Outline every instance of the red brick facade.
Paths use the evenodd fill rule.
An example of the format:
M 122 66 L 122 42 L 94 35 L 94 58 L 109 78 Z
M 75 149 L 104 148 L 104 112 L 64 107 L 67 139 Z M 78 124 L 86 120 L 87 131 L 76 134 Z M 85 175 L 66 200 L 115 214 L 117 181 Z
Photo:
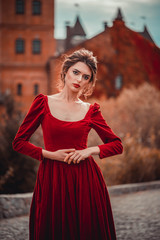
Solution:
M 154 42 L 147 39 L 141 34 L 130 29 L 126 26 L 124 21 L 121 16 L 121 12 L 118 12 L 117 16 L 113 22 L 113 27 L 106 27 L 103 32 L 71 49 L 64 53 L 68 54 L 77 49 L 81 48 L 85 48 L 92 51 L 97 56 L 99 64 L 98 65 L 98 79 L 94 93 L 93 97 L 107 97 L 116 96 L 120 93 L 123 88 L 128 87 L 132 85 L 137 86 L 144 82 L 148 82 L 154 85 L 160 89 L 160 49 L 156 46 Z M 52 91 L 56 80 L 61 76 L 57 74 L 60 68 L 60 57 L 56 59 L 51 59 L 50 64 L 50 69 L 52 69 L 52 81 L 50 90 Z
M 48 92 L 48 85 L 47 62 L 50 57 L 54 55 L 55 49 L 55 42 L 53 37 L 54 31 L 54 0 L 46 0 L 34 1 L 30 0 L 24 1 L 20 1 L 0 0 L 1 15 L 0 20 L 0 89 L 2 93 L 6 92 L 8 90 L 14 94 L 16 100 L 23 105 L 23 110 L 28 109 L 31 102 L 37 93 L 41 92 L 46 93 Z M 21 39 L 23 42 L 23 53 L 16 53 L 16 48 L 22 48 Z M 15 41 L 20 40 L 20 45 Z M 20 14 L 16 12 L 20 10 Z M 38 2 L 38 5 L 34 2 Z M 20 3 L 20 6 L 16 5 Z

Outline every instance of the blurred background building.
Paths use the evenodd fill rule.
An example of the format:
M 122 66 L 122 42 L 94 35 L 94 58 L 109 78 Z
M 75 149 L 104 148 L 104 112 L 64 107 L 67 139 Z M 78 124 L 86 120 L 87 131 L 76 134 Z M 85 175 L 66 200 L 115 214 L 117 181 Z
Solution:
M 79 15 L 77 15 L 75 22 L 72 27 L 70 22 L 66 22 L 66 39 L 54 39 L 54 0 L 33 0 L 25 1 L 23 0 L 7 1 L 0 0 L 1 15 L 0 20 L 0 84 L 1 104 L 3 101 L 3 94 L 12 93 L 16 101 L 22 105 L 23 112 L 28 109 L 34 97 L 39 93 L 48 94 L 57 93 L 56 84 L 60 77 L 59 70 L 60 72 L 61 56 L 62 53 L 69 53 L 75 50 L 83 47 L 94 52 L 98 59 L 99 64 L 98 79 L 96 87 L 94 92 L 93 97 L 102 98 L 117 97 L 124 87 L 130 87 L 131 85 L 138 86 L 142 83 L 148 82 L 160 89 L 160 49 L 155 43 L 146 25 L 143 32 L 136 32 L 128 28 L 125 24 L 125 19 L 121 9 L 119 7 L 113 18 L 113 24 L 110 28 L 106 22 L 104 22 L 104 31 L 93 37 L 88 39 Z
M 0 0 L 1 15 L 0 20 L 0 88 L 1 94 L 11 92 L 14 96 L 16 101 L 23 104 L 23 110 L 26 111 L 34 97 L 40 92 L 46 93 L 49 91 L 48 86 L 47 63 L 49 58 L 54 55 L 55 50 L 54 29 L 54 0 L 40 0 L 42 1 L 32 0 L 27 1 L 21 0 L 7 1 Z

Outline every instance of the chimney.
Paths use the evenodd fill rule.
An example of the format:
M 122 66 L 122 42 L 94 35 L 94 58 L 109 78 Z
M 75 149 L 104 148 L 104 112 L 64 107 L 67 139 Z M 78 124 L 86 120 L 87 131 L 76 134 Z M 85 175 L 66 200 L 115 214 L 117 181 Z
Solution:
M 104 27 L 104 31 L 105 30 L 108 28 L 108 24 L 105 20 L 103 23 Z
M 70 35 L 70 21 L 65 21 L 66 31 L 66 37 L 67 39 Z

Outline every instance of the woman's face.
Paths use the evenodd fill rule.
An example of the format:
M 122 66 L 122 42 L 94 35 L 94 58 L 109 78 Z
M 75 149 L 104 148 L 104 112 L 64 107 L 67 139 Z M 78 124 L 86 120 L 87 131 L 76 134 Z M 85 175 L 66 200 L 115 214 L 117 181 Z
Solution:
M 77 62 L 69 68 L 66 74 L 65 79 L 65 84 L 74 91 L 77 92 L 78 92 L 84 88 L 89 84 L 89 81 L 91 77 L 92 73 L 90 69 L 85 63 L 81 62 Z

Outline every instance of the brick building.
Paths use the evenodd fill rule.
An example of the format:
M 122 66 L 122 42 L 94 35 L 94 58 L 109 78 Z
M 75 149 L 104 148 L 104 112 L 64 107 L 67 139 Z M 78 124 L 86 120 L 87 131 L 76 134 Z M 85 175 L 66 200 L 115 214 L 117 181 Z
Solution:
M 54 31 L 54 0 L 16 0 L 12 1 L 8 0 L 0 0 L 0 50 L 0 89 L 1 93 L 11 92 L 14 96 L 16 101 L 22 104 L 24 112 L 28 108 L 31 102 L 36 95 L 41 92 L 46 93 L 48 92 L 49 80 L 47 70 L 47 63 L 49 58 L 54 55 L 55 49 L 55 42 L 53 37 Z
M 105 21 L 104 26 L 104 31 L 90 39 L 86 40 L 74 47 L 73 47 L 65 52 L 67 54 L 77 49 L 81 48 L 85 48 L 94 52 L 98 59 L 98 79 L 94 93 L 94 97 L 100 98 L 101 96 L 106 97 L 117 96 L 121 91 L 125 87 L 129 87 L 132 85 L 137 86 L 144 82 L 148 82 L 154 85 L 160 89 L 160 49 L 154 42 L 146 26 L 144 26 L 144 32 L 136 32 L 128 28 L 125 24 L 124 17 L 120 8 L 119 8 L 113 21 L 113 24 L 110 28 Z M 55 82 L 59 77 L 60 61 L 60 57 L 55 58 L 51 58 L 49 64 L 51 72 L 51 81 L 50 94 L 54 90 Z
M 54 0 L 31 0 L 25 1 L 23 0 L 7 1 L 0 0 L 0 7 L 1 11 L 0 26 L 0 89 L 1 93 L 10 91 L 14 96 L 16 101 L 22 104 L 23 111 L 28 110 L 32 100 L 39 93 L 50 94 L 57 93 L 56 84 L 60 76 L 61 56 L 60 46 L 57 39 L 57 50 L 56 47 L 56 42 L 54 38 Z M 110 28 L 104 21 L 104 31 L 90 39 L 87 38 L 79 17 L 77 16 L 74 26 L 66 24 L 67 38 L 62 41 L 63 49 L 69 49 L 64 52 L 69 53 L 75 50 L 83 47 L 94 52 L 98 59 L 98 79 L 93 96 L 98 98 L 105 97 L 117 96 L 123 88 L 132 85 L 137 86 L 144 82 L 149 82 L 160 88 L 160 50 L 154 42 L 146 26 L 143 32 L 136 32 L 128 28 L 125 24 L 124 16 L 119 8 L 113 20 L 113 24 Z

